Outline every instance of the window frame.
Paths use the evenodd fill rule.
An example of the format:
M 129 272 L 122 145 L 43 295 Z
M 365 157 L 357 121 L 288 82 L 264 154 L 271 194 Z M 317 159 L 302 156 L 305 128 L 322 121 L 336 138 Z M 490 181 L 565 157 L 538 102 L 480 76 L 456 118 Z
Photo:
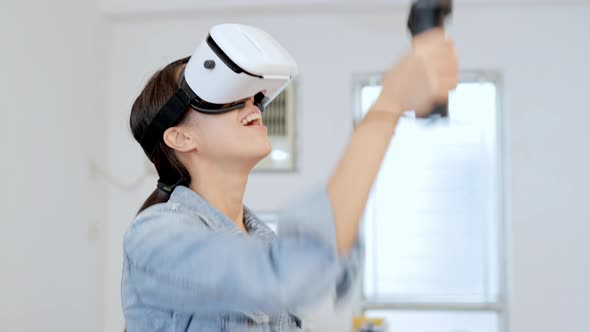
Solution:
M 360 309 L 363 314 L 370 310 L 382 310 L 395 312 L 406 311 L 445 312 L 486 312 L 495 313 L 498 317 L 499 332 L 508 332 L 508 297 L 507 268 L 508 264 L 506 223 L 507 217 L 506 211 L 505 170 L 504 114 L 503 109 L 503 82 L 501 74 L 497 71 L 469 70 L 460 73 L 460 83 L 492 82 L 496 88 L 496 126 L 495 130 L 496 142 L 497 198 L 497 224 L 495 230 L 496 234 L 495 239 L 498 250 L 497 254 L 498 274 L 498 297 L 496 301 L 465 303 L 443 302 L 437 301 L 414 301 L 376 300 L 368 298 L 364 289 L 364 265 L 361 274 L 361 298 Z M 353 128 L 363 119 L 362 100 L 361 92 L 363 87 L 373 85 L 380 85 L 383 75 L 381 72 L 354 74 L 352 80 Z M 361 233 L 362 239 L 366 236 L 363 226 Z

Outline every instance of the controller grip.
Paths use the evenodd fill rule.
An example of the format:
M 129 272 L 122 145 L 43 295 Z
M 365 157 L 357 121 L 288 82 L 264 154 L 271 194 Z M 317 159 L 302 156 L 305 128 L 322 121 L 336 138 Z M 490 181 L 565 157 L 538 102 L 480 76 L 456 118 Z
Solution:
M 413 3 L 408 20 L 407 26 L 413 36 L 415 36 L 437 27 L 444 27 L 444 23 L 446 18 L 452 14 L 452 0 L 418 0 Z M 444 103 L 435 107 L 432 112 L 425 117 L 448 117 L 448 103 Z
M 439 116 L 443 118 L 447 118 L 449 114 L 448 111 L 448 103 L 443 103 L 445 104 L 442 104 L 435 106 L 429 115 L 426 116 L 431 118 L 435 117 L 439 117 Z

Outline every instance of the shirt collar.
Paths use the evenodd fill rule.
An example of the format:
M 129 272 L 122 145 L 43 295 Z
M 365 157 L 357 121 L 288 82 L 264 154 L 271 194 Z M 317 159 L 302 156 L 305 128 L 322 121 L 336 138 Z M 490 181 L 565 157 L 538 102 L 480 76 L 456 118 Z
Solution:
M 244 205 L 244 223 L 250 235 L 256 237 L 262 238 L 268 241 L 274 240 L 275 235 L 268 225 L 263 222 L 248 208 Z
M 202 197 L 191 189 L 184 186 L 177 186 L 172 193 L 169 201 L 180 204 L 190 210 L 197 213 L 203 220 L 207 224 L 216 231 L 229 231 L 235 234 L 243 234 L 236 225 L 226 216 L 210 204 Z M 270 241 L 274 238 L 274 232 L 265 224 L 257 218 L 251 210 L 244 206 L 243 211 L 244 223 L 249 235 L 255 237 Z

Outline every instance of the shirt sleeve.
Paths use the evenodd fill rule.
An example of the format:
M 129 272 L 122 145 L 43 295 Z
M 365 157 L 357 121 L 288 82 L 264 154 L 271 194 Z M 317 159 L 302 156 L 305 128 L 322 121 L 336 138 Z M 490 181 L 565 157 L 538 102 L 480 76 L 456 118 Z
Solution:
M 306 196 L 279 215 L 278 238 L 270 244 L 256 238 L 209 230 L 199 218 L 187 213 L 178 213 L 165 204 L 140 215 L 125 235 L 124 248 L 128 274 L 128 281 L 136 291 L 138 300 L 145 305 L 181 311 L 217 312 L 221 310 L 259 310 L 270 311 L 295 310 L 332 290 L 342 272 L 342 258 L 337 255 L 334 223 L 331 205 L 326 190 L 322 189 Z
M 279 220 L 278 233 L 286 232 L 295 233 L 299 231 L 294 228 L 310 229 L 314 227 L 324 227 L 328 226 L 330 229 L 325 231 L 334 235 L 331 239 L 335 240 L 332 245 L 336 251 L 335 230 L 331 203 L 326 190 L 322 190 L 293 205 L 287 209 Z M 359 235 L 354 246 L 350 253 L 346 255 L 338 257 L 335 281 L 330 286 L 329 291 L 335 291 L 335 301 L 337 302 L 346 297 L 353 287 L 355 282 L 359 276 L 364 252 L 364 247 Z M 330 220 L 329 225 L 323 225 L 321 220 Z
M 355 283 L 359 277 L 362 266 L 364 251 L 364 246 L 359 236 L 350 254 L 341 258 L 340 260 L 339 273 L 336 285 L 335 300 L 337 302 L 347 297 L 353 288 Z

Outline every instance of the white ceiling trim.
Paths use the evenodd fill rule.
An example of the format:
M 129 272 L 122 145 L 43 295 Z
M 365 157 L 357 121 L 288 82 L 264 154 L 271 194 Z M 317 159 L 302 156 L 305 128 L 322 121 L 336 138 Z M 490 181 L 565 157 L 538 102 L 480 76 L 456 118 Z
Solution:
M 407 0 L 169 0 L 165 1 L 159 0 L 99 0 L 99 8 L 102 13 L 108 16 L 122 16 L 138 14 L 170 14 L 219 12 L 233 14 L 242 12 L 245 14 L 260 10 L 290 11 L 292 10 L 303 11 L 348 10 L 395 9 L 408 8 L 411 1 Z M 455 6 L 459 7 L 486 6 L 500 7 L 511 6 L 550 6 L 590 5 L 590 0 L 455 0 Z

